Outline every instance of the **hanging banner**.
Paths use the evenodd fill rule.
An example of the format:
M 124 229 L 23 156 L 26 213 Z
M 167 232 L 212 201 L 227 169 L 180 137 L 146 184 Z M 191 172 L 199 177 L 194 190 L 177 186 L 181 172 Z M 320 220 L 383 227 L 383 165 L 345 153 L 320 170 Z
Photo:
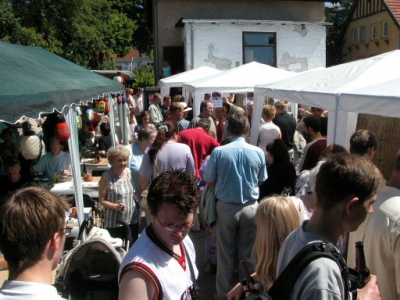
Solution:
M 222 107 L 222 94 L 219 92 L 213 92 L 212 95 L 212 100 L 214 107 Z

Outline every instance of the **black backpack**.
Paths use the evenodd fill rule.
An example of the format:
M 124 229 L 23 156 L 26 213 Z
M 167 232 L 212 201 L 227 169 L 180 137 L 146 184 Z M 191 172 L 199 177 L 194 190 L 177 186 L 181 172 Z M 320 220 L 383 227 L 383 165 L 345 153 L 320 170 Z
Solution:
M 316 259 L 324 257 L 329 258 L 336 262 L 339 266 L 342 274 L 342 278 L 344 283 L 346 299 L 348 299 L 349 291 L 352 291 L 362 287 L 363 279 L 359 273 L 347 267 L 345 260 L 334 246 L 323 242 L 314 242 L 305 247 L 293 258 L 280 275 L 268 291 L 268 292 L 251 289 L 247 292 L 251 294 L 243 299 L 250 300 L 284 300 L 289 299 L 296 281 L 306 266 L 311 262 Z

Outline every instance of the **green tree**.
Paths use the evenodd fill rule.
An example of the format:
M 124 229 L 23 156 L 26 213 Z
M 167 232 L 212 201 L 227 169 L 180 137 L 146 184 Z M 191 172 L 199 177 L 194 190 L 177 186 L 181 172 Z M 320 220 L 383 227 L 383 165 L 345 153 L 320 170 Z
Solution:
M 1 0 L 0 5 L 0 39 L 19 44 L 40 46 L 86 68 L 97 69 L 114 68 L 115 53 L 123 57 L 133 47 L 133 33 L 137 28 L 136 22 L 114 5 L 118 1 L 106 0 L 33 0 L 27 1 L 11 0 L 9 6 L 7 1 Z
M 326 63 L 327 67 L 343 63 L 343 33 L 344 27 L 350 11 L 352 5 L 354 1 L 352 0 L 343 0 L 339 2 L 332 2 L 333 5 L 326 5 L 325 10 L 326 22 L 332 23 L 332 25 L 327 27 L 326 50 L 327 48 L 326 59 Z
M 155 86 L 155 82 L 154 69 L 152 69 L 150 70 L 145 67 L 141 67 L 135 74 L 136 76 L 134 80 L 134 87 L 140 87 Z
M 132 32 L 133 48 L 138 50 L 141 54 L 145 53 L 149 53 L 153 48 L 153 39 L 151 18 L 152 16 L 151 5 L 149 0 L 133 0 L 129 1 L 121 0 L 112 0 L 112 7 L 116 10 L 122 13 L 126 14 L 127 17 L 135 21 L 137 26 Z
M 145 53 L 149 54 L 153 49 L 153 29 L 151 21 L 152 19 L 151 13 L 153 12 L 149 6 L 150 1 L 146 0 L 136 0 L 133 9 L 133 13 L 132 18 L 137 21 L 137 30 L 133 31 L 133 42 L 134 48 L 138 50 L 141 54 Z

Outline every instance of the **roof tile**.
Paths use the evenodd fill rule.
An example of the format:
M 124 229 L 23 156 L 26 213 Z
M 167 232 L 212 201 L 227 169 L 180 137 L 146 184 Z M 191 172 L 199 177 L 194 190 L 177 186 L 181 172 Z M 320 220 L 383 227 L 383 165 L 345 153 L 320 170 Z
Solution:
M 397 20 L 398 23 L 400 23 L 400 1 L 398 0 L 385 0 L 387 6 L 391 12 Z

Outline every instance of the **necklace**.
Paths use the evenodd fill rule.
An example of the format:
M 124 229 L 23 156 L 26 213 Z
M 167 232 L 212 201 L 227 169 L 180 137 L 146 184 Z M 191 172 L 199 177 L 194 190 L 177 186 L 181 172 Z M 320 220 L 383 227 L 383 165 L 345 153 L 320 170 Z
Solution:
M 119 180 L 120 179 L 123 177 L 124 172 L 123 172 L 119 175 L 115 174 L 112 170 L 111 173 L 115 179 Z

